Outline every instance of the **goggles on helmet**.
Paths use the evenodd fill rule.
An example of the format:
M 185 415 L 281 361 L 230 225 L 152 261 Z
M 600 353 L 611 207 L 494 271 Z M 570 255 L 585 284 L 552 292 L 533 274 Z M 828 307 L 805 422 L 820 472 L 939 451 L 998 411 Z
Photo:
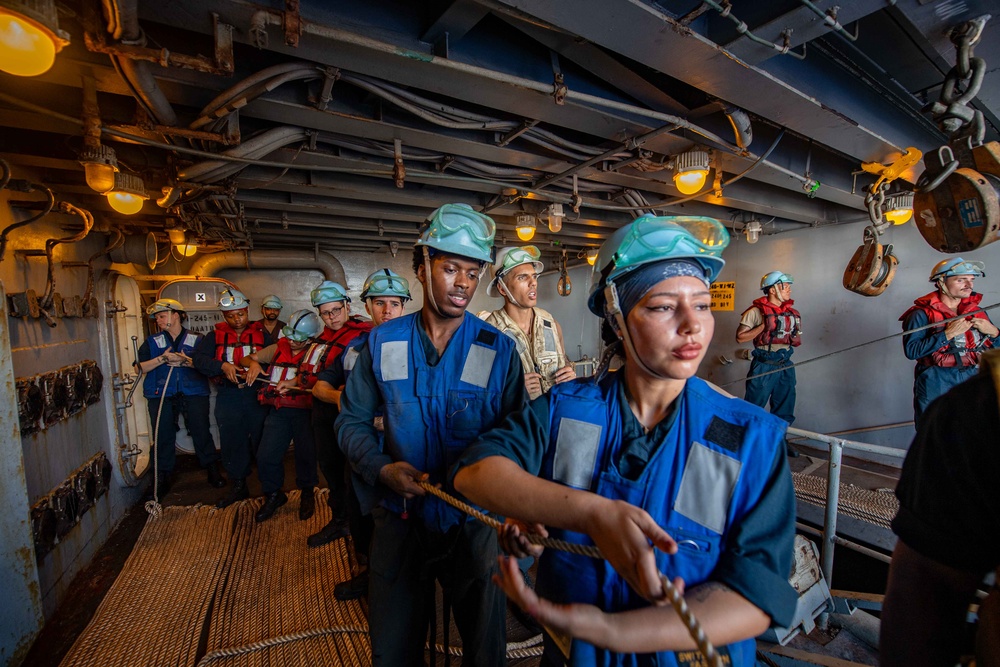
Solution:
M 960 257 L 953 260 L 944 260 L 936 266 L 930 278 L 930 282 L 934 282 L 938 279 L 942 278 L 965 275 L 969 275 L 981 277 L 985 276 L 985 263 L 978 261 L 974 261 L 964 260 Z
M 613 260 L 618 268 L 644 263 L 652 257 L 666 259 L 674 255 L 677 250 L 694 249 L 696 252 L 718 257 L 729 244 L 729 233 L 721 223 L 713 218 L 686 216 L 671 217 L 668 222 L 683 229 L 688 234 L 660 235 L 652 234 L 665 226 L 662 222 L 653 216 L 643 216 L 634 222 L 629 232 L 619 245 Z M 658 237 L 663 237 L 661 242 L 652 241 Z
M 530 245 L 528 246 L 518 247 L 510 251 L 504 256 L 501 267 L 497 272 L 498 278 L 511 269 L 520 265 L 528 263 L 534 263 L 540 261 L 541 253 L 537 247 Z
M 495 233 L 495 223 L 491 218 L 475 211 L 470 207 L 454 205 L 446 207 L 442 206 L 431 220 L 431 226 L 436 226 L 450 234 L 464 230 L 475 240 L 482 243 L 492 243 Z
M 373 298 L 380 296 L 395 296 L 407 300 L 411 299 L 409 288 L 409 284 L 407 280 L 401 276 L 394 274 L 388 274 L 380 272 L 370 276 L 364 287 L 362 299 Z
M 231 289 L 226 289 L 221 294 L 218 300 L 218 305 L 220 309 L 227 310 L 234 310 L 248 307 L 249 302 L 243 294 L 237 290 Z

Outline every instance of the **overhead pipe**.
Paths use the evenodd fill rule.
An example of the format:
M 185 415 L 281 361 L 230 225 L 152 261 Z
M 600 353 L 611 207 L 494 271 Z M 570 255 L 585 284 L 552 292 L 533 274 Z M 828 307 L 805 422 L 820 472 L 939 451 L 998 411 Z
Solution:
M 66 202 L 59 202 L 59 212 L 78 215 L 83 220 L 84 226 L 80 232 L 69 237 L 48 239 L 45 243 L 45 248 L 44 252 L 47 260 L 47 283 L 44 297 L 38 302 L 44 311 L 52 305 L 55 286 L 53 251 L 57 245 L 69 243 L 76 243 L 86 238 L 94 224 L 94 219 L 91 213 Z M 54 322 L 50 321 L 50 326 L 55 326 Z
M 198 277 L 212 277 L 227 269 L 316 269 L 323 273 L 325 278 L 346 285 L 346 274 L 340 262 L 331 254 L 321 250 L 312 251 L 288 250 L 254 250 L 246 252 L 223 252 L 199 257 L 189 269 L 189 273 Z
M 285 146 L 305 140 L 311 133 L 301 127 L 281 126 L 266 131 L 244 142 L 238 146 L 223 152 L 225 156 L 251 159 L 263 157 Z M 179 180 L 212 183 L 228 177 L 244 169 L 247 165 L 221 160 L 209 160 L 189 167 L 178 172 Z
M 32 183 L 15 181 L 18 185 L 18 190 L 25 192 L 43 192 L 47 198 L 45 205 L 39 212 L 21 221 L 10 224 L 0 232 L 0 262 L 2 262 L 5 254 L 9 233 L 15 229 L 28 225 L 42 218 L 51 212 L 55 205 L 55 196 L 50 188 Z M 0 160 L 5 171 L 4 187 L 11 185 L 9 165 L 4 161 Z
M 149 62 L 133 60 L 111 54 L 110 58 L 116 70 L 129 88 L 133 95 L 155 120 L 159 125 L 176 126 L 178 122 L 177 115 L 153 76 Z M 138 14 L 138 0 L 101 0 L 108 23 L 108 32 L 117 40 L 123 44 L 145 46 L 145 37 L 139 25 Z

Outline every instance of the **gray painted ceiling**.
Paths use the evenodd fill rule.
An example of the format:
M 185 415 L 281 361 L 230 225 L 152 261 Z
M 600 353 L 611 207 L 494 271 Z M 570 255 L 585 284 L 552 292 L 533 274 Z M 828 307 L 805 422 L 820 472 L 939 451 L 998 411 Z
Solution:
M 715 216 L 737 231 L 752 216 L 765 222 L 765 232 L 867 220 L 861 192 L 872 178 L 854 175 L 862 161 L 889 162 L 908 146 L 930 151 L 945 139 L 921 108 L 935 98 L 955 56 L 947 29 L 988 11 L 984 0 L 837 0 L 838 31 L 807 5 L 826 11 L 834 2 L 733 2 L 727 17 L 724 4 L 674 1 L 606 0 L 368 0 L 361 2 L 202 0 L 86 0 L 60 5 L 60 25 L 73 39 L 49 73 L 29 80 L 0 74 L 0 155 L 14 165 L 33 169 L 59 197 L 90 209 L 105 223 L 139 230 L 181 226 L 203 243 L 228 249 L 313 248 L 388 252 L 392 243 L 409 248 L 428 213 L 444 202 L 465 202 L 490 212 L 498 222 L 498 236 L 512 244 L 515 214 L 540 214 L 550 202 L 564 203 L 567 219 L 557 234 L 540 225 L 534 241 L 547 252 L 595 247 L 612 231 L 644 211 Z M 121 169 L 141 176 L 152 197 L 137 216 L 123 217 L 86 186 L 78 159 L 83 146 L 84 85 L 94 82 L 105 144 L 115 149 Z M 993 20 L 975 50 L 991 68 L 974 105 L 985 113 L 988 140 L 998 138 L 1000 31 Z M 671 159 L 694 146 L 710 152 L 714 171 L 703 194 L 688 202 L 672 185 Z M 752 128 L 737 134 L 730 119 Z M 237 159 L 210 159 L 220 151 Z

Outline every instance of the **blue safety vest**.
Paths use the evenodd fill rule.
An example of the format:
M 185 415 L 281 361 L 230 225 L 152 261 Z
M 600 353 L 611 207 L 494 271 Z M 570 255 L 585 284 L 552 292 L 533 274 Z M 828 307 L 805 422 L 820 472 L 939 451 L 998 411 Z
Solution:
M 372 330 L 369 339 L 374 374 L 384 404 L 385 450 L 395 461 L 407 461 L 419 470 L 430 474 L 430 483 L 446 483 L 446 472 L 466 447 L 482 433 L 500 423 L 503 390 L 514 349 L 513 340 L 467 312 L 436 366 L 430 366 L 426 359 L 418 323 L 419 312 L 389 321 Z M 422 499 L 406 501 L 410 517 L 421 517 L 427 527 L 443 532 L 464 521 L 465 514 L 428 495 Z M 401 497 L 384 499 L 383 504 L 396 512 L 402 509 Z
M 211 394 L 207 378 L 193 368 L 174 367 L 170 376 L 170 387 L 165 386 L 168 373 L 171 369 L 167 364 L 162 364 L 147 373 L 143 385 L 143 395 L 147 398 L 171 397 L 178 394 L 193 396 L 205 396 Z M 164 331 L 147 338 L 146 342 L 149 348 L 151 359 L 159 356 L 168 350 L 175 352 L 182 352 L 190 356 L 202 335 L 182 328 L 181 332 L 171 345 L 170 339 Z
M 540 475 L 571 487 L 588 490 L 608 498 L 623 500 L 642 508 L 679 543 L 676 556 L 656 551 L 658 569 L 672 579 L 680 575 L 689 588 L 710 579 L 729 537 L 730 528 L 738 525 L 765 490 L 778 448 L 782 447 L 787 423 L 743 401 L 729 397 L 698 378 L 690 378 L 678 399 L 676 420 L 636 481 L 624 478 L 616 467 L 622 452 L 622 428 L 619 389 L 622 373 L 611 373 L 599 382 L 581 381 L 556 385 L 550 394 L 550 444 Z M 613 613 L 648 606 L 605 561 L 547 548 L 540 562 L 537 587 L 540 595 L 559 603 L 587 603 Z M 636 655 L 617 654 L 574 639 L 568 663 L 574 666 L 611 665 L 634 666 L 680 666 L 705 664 L 697 651 Z M 727 665 L 754 665 L 755 643 L 750 639 L 719 648 Z M 584 534 L 549 527 L 551 537 L 590 546 L 594 543 Z M 558 651 L 553 644 L 547 650 Z

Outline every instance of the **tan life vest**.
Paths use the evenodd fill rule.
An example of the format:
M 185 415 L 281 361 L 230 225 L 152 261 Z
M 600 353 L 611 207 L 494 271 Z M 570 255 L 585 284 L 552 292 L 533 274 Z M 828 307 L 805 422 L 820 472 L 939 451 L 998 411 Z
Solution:
M 554 384 L 553 378 L 558 370 L 569 363 L 553 316 L 543 309 L 534 306 L 533 331 L 530 339 L 502 308 L 487 314 L 479 314 L 485 321 L 514 339 L 525 373 L 536 372 L 540 374 L 542 393 L 547 393 Z M 532 400 L 538 396 L 530 395 Z

